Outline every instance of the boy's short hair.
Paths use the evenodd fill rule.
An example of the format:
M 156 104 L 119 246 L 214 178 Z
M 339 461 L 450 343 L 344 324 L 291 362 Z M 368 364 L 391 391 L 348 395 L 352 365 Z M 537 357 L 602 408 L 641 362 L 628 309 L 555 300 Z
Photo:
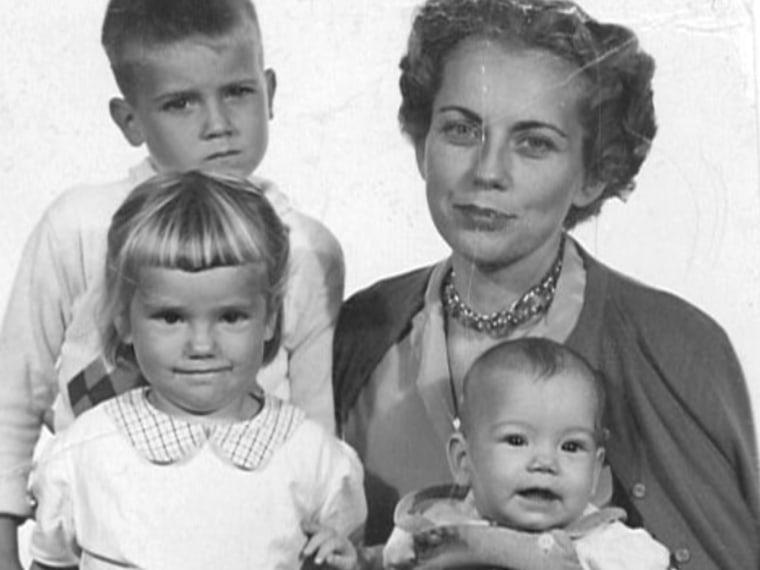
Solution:
M 507 372 L 524 372 L 534 377 L 536 381 L 550 381 L 562 372 L 576 372 L 580 376 L 588 380 L 596 401 L 596 412 L 594 420 L 594 434 L 598 444 L 603 444 L 605 437 L 605 421 L 606 393 L 602 377 L 583 357 L 564 345 L 546 338 L 526 337 L 497 344 L 477 358 L 465 376 L 460 406 L 464 431 L 474 420 L 466 410 L 466 405 L 469 395 L 477 384 L 477 379 L 483 372 L 497 369 Z
M 114 362 L 122 341 L 118 325 L 126 316 L 138 285 L 140 269 L 146 267 L 159 267 L 194 272 L 220 267 L 250 264 L 260 265 L 264 268 L 265 292 L 268 313 L 277 315 L 274 336 L 264 344 L 263 364 L 269 363 L 278 352 L 281 339 L 282 302 L 287 274 L 289 251 L 288 231 L 265 196 L 247 180 L 197 171 L 160 174 L 135 187 L 114 215 L 108 232 L 105 274 L 106 283 L 102 323 L 104 354 Z
M 255 31 L 258 51 L 263 58 L 260 28 L 256 11 L 251 0 L 110 0 L 105 15 L 102 28 L 101 41 L 108 57 L 117 83 L 123 95 L 129 100 L 132 96 L 132 66 L 135 62 L 128 57 L 128 48 L 136 45 L 147 48 L 163 46 L 183 40 L 195 35 L 218 37 L 238 28 L 245 23 L 250 23 Z

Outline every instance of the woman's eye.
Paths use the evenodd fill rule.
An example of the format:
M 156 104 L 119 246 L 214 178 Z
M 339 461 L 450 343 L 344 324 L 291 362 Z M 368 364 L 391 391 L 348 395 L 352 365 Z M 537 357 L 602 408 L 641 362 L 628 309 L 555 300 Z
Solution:
M 557 148 L 554 142 L 550 138 L 542 136 L 526 136 L 519 140 L 517 145 L 518 151 L 527 156 L 531 157 L 540 158 L 553 151 Z
M 458 121 L 453 121 L 444 124 L 442 131 L 448 140 L 455 144 L 469 144 L 481 142 L 482 132 L 479 125 L 470 122 Z

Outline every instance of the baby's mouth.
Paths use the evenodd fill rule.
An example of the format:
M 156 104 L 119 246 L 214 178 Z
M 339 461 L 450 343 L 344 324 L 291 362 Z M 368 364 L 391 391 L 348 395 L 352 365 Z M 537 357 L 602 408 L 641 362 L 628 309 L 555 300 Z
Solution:
M 536 487 L 534 488 L 527 488 L 518 492 L 518 495 L 526 499 L 534 501 L 547 502 L 557 500 L 561 497 L 557 494 L 549 489 Z

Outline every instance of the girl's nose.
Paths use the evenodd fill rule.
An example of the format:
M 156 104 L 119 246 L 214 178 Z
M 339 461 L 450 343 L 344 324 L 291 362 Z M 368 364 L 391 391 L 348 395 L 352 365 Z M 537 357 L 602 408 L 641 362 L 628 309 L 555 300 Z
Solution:
M 511 157 L 505 143 L 501 143 L 492 137 L 484 136 L 482 143 L 475 158 L 474 175 L 475 186 L 479 189 L 505 190 L 511 186 Z
M 193 324 L 190 328 L 186 349 L 191 357 L 203 357 L 213 354 L 215 349 L 215 342 L 213 332 L 209 326 L 205 324 Z

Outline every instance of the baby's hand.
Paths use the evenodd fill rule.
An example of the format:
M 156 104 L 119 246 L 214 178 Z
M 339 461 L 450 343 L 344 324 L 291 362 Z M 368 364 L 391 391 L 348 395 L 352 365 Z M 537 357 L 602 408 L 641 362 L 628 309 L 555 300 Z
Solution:
M 302 527 L 307 536 L 308 540 L 301 553 L 301 558 L 306 559 L 312 557 L 313 565 L 336 570 L 356 570 L 358 566 L 358 557 L 356 549 L 348 538 L 340 535 L 331 528 L 312 523 L 307 523 Z

